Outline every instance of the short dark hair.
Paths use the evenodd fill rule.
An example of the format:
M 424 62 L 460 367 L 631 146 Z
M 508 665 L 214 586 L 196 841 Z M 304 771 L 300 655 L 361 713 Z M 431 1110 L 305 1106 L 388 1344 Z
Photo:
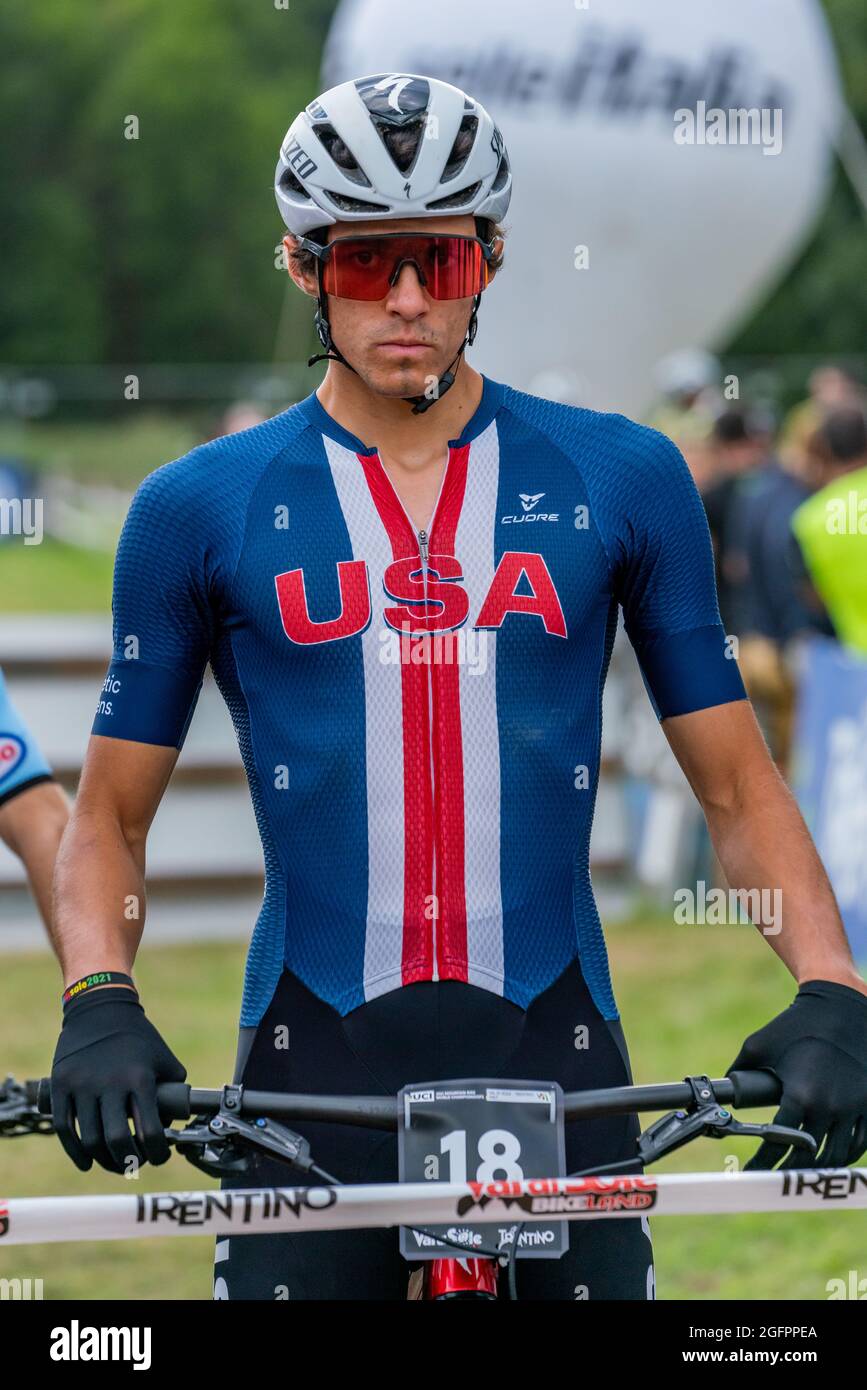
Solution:
M 713 422 L 712 435 L 715 441 L 721 444 L 735 444 L 744 442 L 751 437 L 748 421 L 743 411 L 739 409 L 729 409 L 720 413 Z
M 846 407 L 830 411 L 817 430 L 818 439 L 834 462 L 844 464 L 857 460 L 867 454 L 867 420 L 863 410 L 856 407 Z

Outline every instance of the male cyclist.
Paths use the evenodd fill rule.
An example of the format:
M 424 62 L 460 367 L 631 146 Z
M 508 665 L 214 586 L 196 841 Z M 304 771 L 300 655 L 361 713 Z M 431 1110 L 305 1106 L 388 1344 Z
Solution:
M 852 963 L 831 892 L 799 814 L 769 759 L 719 622 L 708 533 L 699 498 L 678 450 L 663 436 L 620 417 L 549 403 L 483 377 L 464 360 L 483 293 L 499 263 L 512 178 L 502 136 L 484 107 L 453 86 L 423 76 L 386 74 L 346 82 L 313 101 L 295 120 L 283 144 L 275 182 L 293 281 L 317 300 L 316 323 L 330 365 L 320 390 L 266 423 L 202 447 L 154 472 L 136 492 L 118 550 L 114 596 L 115 650 L 62 857 L 58 917 L 70 990 L 51 1083 L 59 1136 L 77 1165 L 121 1168 L 130 1150 L 159 1163 L 168 1155 L 154 1103 L 156 1083 L 185 1073 L 142 1011 L 130 974 L 142 927 L 121 912 L 129 893 L 142 897 L 146 835 L 185 736 L 208 660 L 235 722 L 264 848 L 267 884 L 247 963 L 237 1079 L 271 1090 L 392 1094 L 405 1083 L 471 1075 L 558 1081 L 567 1090 L 627 1083 L 630 1071 L 588 872 L 588 844 L 599 762 L 600 701 L 619 605 L 667 736 L 703 806 L 720 859 L 733 886 L 783 888 L 786 923 L 769 941 L 802 987 L 795 1005 L 753 1038 L 740 1064 L 775 1068 L 784 1081 L 783 1120 L 820 1130 L 826 1164 L 853 1161 L 863 1148 L 867 1095 L 867 988 Z M 216 1296 L 235 1298 L 405 1298 L 407 1275 L 393 1231 L 235 1238 L 218 1246 Z M 573 1225 L 564 1258 L 524 1262 L 520 1294 L 537 1299 L 652 1297 L 651 1244 L 640 1219 Z M 303 1128 L 321 1165 L 350 1183 L 397 1179 L 394 1136 L 311 1123 Z M 566 1127 L 568 1170 L 630 1158 L 637 1122 L 619 1117 Z M 257 1181 L 285 1184 L 286 1169 L 262 1161 Z
M 46 927 L 50 930 L 51 890 L 56 855 L 69 815 L 67 800 L 37 744 L 11 700 L 3 674 L 0 668 L 0 840 L 21 859 L 27 873 L 33 895 Z

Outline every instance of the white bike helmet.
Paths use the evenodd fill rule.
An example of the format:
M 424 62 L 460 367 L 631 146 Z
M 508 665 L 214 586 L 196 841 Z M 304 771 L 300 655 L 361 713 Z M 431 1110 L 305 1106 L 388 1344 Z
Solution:
M 443 81 L 414 74 L 392 73 L 366 76 L 336 85 L 313 101 L 296 118 L 283 141 L 275 177 L 276 200 L 287 229 L 311 249 L 326 242 L 326 227 L 339 221 L 473 214 L 480 237 L 506 214 L 511 195 L 511 171 L 503 137 L 485 108 L 459 89 Z M 416 415 L 427 411 L 455 382 L 454 367 L 476 333 L 480 293 L 474 299 L 464 342 L 432 395 L 406 397 Z M 325 352 L 310 357 L 308 366 L 322 359 L 335 360 L 355 371 L 334 343 L 319 269 L 320 289 L 314 325 Z
M 275 192 L 281 215 L 290 233 L 301 236 L 339 221 L 470 214 L 497 222 L 505 216 L 511 196 L 511 172 L 502 134 L 484 107 L 461 90 L 444 81 L 415 74 L 391 73 L 366 76 L 336 85 L 308 105 L 294 120 L 283 141 L 275 177 Z M 402 141 L 402 153 L 392 154 L 393 134 L 409 130 L 417 134 L 416 142 Z M 467 133 L 473 138 L 466 149 Z

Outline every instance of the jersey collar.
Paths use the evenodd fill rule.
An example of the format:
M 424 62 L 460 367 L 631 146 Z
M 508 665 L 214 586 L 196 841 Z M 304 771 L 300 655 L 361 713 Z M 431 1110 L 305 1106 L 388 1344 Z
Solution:
M 315 391 L 296 405 L 318 430 L 357 453 L 372 454 L 377 450 L 376 444 L 367 444 L 338 423 L 322 405 Z M 467 444 L 485 430 L 501 406 L 506 387 L 482 374 L 483 390 L 478 407 L 466 423 L 460 437 L 448 441 L 449 448 L 455 448 Z

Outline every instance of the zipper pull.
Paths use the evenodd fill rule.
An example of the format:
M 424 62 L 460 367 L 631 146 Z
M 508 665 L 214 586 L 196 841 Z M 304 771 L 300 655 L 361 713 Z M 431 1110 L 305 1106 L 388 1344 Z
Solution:
M 426 530 L 421 530 L 418 534 L 418 539 L 421 557 L 425 564 L 427 564 L 428 556 L 428 536 Z

